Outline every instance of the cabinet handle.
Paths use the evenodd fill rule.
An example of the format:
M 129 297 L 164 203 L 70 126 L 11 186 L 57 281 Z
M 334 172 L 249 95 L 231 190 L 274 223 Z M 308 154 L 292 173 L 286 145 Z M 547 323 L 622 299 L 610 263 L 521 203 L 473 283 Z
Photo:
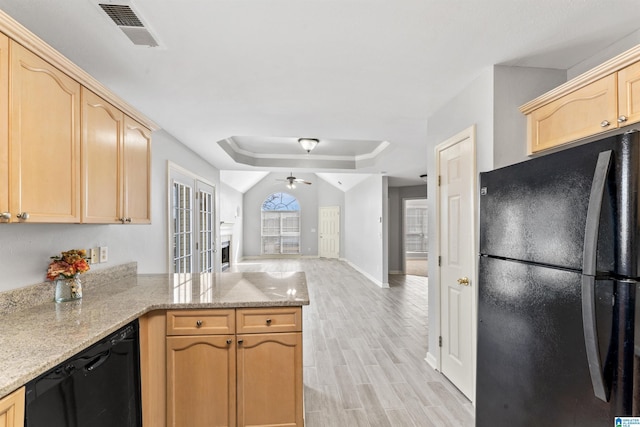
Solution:
M 629 119 L 624 115 L 622 115 L 617 119 L 618 123 L 623 123 L 627 121 Z
M 267 319 L 266 320 L 266 325 L 269 326 L 271 325 L 272 321 L 273 320 L 269 318 Z
M 232 339 L 227 339 L 226 343 L 229 345 L 232 343 Z
M 243 339 L 238 339 L 237 343 L 239 344 L 237 345 L 242 345 L 243 343 Z
M 10 220 L 11 216 L 12 215 L 8 212 L 4 212 L 0 213 L 0 219 L 5 220 Z
M 602 126 L 600 127 L 608 127 L 610 124 L 611 123 L 607 120 L 603 120 L 605 121 L 602 121 L 600 125 Z
M 17 214 L 17 218 L 21 219 L 22 220 L 28 220 L 30 216 L 27 212 L 24 212 Z
M 202 320 L 197 320 L 196 323 L 196 327 L 200 328 L 201 327 L 203 323 Z

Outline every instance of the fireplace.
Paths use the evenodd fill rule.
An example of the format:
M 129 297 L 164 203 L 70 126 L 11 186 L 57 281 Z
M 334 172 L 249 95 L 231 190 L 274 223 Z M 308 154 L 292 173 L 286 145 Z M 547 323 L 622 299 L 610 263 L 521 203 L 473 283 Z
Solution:
M 223 239 L 221 243 L 221 270 L 224 271 L 230 268 L 230 242 L 229 238 L 225 236 Z

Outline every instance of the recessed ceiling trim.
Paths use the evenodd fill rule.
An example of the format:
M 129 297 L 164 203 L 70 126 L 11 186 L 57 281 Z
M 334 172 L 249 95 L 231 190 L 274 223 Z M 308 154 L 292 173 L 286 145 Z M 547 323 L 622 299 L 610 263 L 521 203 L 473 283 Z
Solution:
M 291 166 L 298 167 L 303 164 L 321 167 L 343 169 L 354 169 L 361 167 L 370 166 L 375 159 L 387 148 L 391 145 L 388 141 L 382 141 L 369 153 L 351 156 L 337 155 L 289 154 L 279 154 L 257 153 L 241 148 L 232 136 L 221 141 L 218 141 L 218 145 L 237 162 L 254 166 L 269 166 L 278 167 L 282 166 L 286 167 Z

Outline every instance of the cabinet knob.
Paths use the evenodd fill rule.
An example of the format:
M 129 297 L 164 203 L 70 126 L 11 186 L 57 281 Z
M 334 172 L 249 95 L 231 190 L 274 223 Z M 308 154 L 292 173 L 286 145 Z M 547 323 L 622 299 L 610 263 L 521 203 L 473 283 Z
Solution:
M 119 218 L 119 220 L 120 221 L 124 224 L 125 223 L 131 223 L 132 221 L 133 220 L 129 217 L 123 217 Z
M 200 328 L 201 327 L 203 323 L 202 320 L 197 320 L 196 323 L 196 327 Z
M 11 216 L 12 215 L 8 212 L 4 212 L 0 213 L 0 219 L 5 220 L 10 220 Z
M 267 319 L 266 320 L 266 325 L 269 326 L 271 325 L 272 321 L 273 320 L 269 318 Z
M 229 345 L 232 343 L 232 339 L 227 339 L 226 343 Z
M 607 120 L 603 120 L 600 125 L 602 126 L 600 127 L 608 127 L 610 124 L 611 123 Z
M 22 220 L 28 220 L 30 216 L 27 212 L 24 212 L 17 214 L 17 218 L 21 219 Z
M 620 115 L 622 116 L 619 116 L 617 120 L 619 124 L 620 123 L 623 123 L 627 121 L 629 119 L 624 115 Z
M 243 343 L 243 339 L 238 339 L 237 343 L 239 344 L 237 345 L 242 345 Z
M 132 221 L 131 217 L 127 217 L 126 220 L 127 223 L 131 223 Z

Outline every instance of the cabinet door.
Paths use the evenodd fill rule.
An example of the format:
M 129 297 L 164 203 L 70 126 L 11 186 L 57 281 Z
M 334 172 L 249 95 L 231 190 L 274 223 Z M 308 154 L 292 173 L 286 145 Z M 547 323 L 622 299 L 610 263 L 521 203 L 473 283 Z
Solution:
M 617 128 L 617 93 L 616 74 L 614 73 L 539 108 L 528 115 L 529 151 L 533 153 L 612 129 Z
M 237 379 L 238 395 L 238 426 L 303 426 L 303 407 L 302 403 L 303 393 L 302 364 L 302 333 L 251 334 L 238 335 Z
M 623 69 L 618 72 L 618 90 L 619 104 L 618 119 L 621 127 L 633 123 L 640 122 L 640 61 Z
M 186 427 L 235 426 L 236 390 L 236 354 L 233 335 L 217 335 L 215 336 L 175 336 L 167 338 L 167 425 L 171 427 Z
M 120 161 L 122 145 L 124 114 L 119 110 L 86 88 L 82 88 L 82 192 L 83 196 L 82 211 L 82 222 L 89 223 L 114 223 L 119 221 L 122 216 L 122 203 Z
M 75 81 L 17 43 L 10 41 L 10 62 L 10 209 L 14 220 L 19 213 L 27 213 L 29 222 L 80 222 L 80 85 Z
M 138 223 L 151 223 L 150 207 L 151 141 L 151 132 L 141 124 L 125 115 L 125 125 L 123 159 L 123 185 L 124 207 L 124 217 L 128 219 L 127 222 Z
M 1 399 L 0 400 L 0 427 L 22 427 L 24 424 L 25 396 L 25 389 L 22 387 L 11 394 Z
M 8 157 L 9 153 L 8 124 L 8 101 L 9 97 L 8 93 L 9 87 L 8 79 L 9 69 L 9 41 L 8 37 L 0 33 L 0 222 L 6 222 L 10 220 L 9 207 L 9 161 Z

